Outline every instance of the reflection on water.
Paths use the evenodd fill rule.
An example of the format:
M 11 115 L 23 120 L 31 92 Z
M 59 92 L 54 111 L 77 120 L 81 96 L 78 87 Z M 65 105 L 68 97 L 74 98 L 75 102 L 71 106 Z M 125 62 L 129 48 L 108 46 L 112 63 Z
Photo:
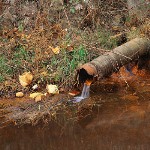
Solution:
M 19 128 L 13 127 L 9 127 L 5 129 L 0 130 L 0 150 L 103 150 L 107 149 L 118 150 L 150 150 L 150 85 L 149 79 L 138 79 L 138 81 L 132 82 L 132 86 L 128 87 L 128 89 L 125 87 L 119 88 L 118 85 L 109 82 L 106 84 L 101 82 L 100 85 L 95 86 L 91 87 L 91 97 L 87 100 L 93 100 L 96 104 L 86 117 L 84 117 L 77 122 L 70 120 L 63 119 L 66 117 L 62 114 L 59 116 L 61 121 L 51 121 L 49 125 L 45 126 L 40 125 L 35 127 L 27 126 Z

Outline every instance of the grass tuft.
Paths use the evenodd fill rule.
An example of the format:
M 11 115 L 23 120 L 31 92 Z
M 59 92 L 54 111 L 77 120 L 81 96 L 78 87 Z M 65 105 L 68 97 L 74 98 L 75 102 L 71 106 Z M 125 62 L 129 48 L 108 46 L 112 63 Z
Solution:
M 102 30 L 98 30 L 98 34 L 97 32 L 98 36 L 98 41 L 100 44 L 102 48 L 111 50 L 112 49 L 116 47 L 117 47 L 117 43 L 116 39 L 114 39 L 110 38 L 112 34 L 108 31 Z
M 74 76 L 75 70 L 79 65 L 84 63 L 88 61 L 88 53 L 86 49 L 82 45 L 77 48 L 76 48 L 71 52 L 67 52 L 66 50 L 62 50 L 60 54 L 52 56 L 52 58 L 48 61 L 43 62 L 43 65 L 48 68 L 47 69 L 49 73 L 50 81 L 56 83 L 63 83 L 67 81 L 68 80 L 72 81 Z M 70 84 L 72 83 L 67 83 Z
M 22 72 L 26 70 L 29 70 L 29 63 L 31 63 L 32 59 L 33 56 L 30 56 L 29 52 L 25 50 L 25 48 L 21 45 L 19 45 L 15 47 L 11 55 L 9 56 L 2 54 L 0 56 L 0 71 L 1 69 L 0 76 L 0 82 L 6 81 L 4 80 L 8 77 L 12 77 L 16 75 L 18 75 L 19 72 Z

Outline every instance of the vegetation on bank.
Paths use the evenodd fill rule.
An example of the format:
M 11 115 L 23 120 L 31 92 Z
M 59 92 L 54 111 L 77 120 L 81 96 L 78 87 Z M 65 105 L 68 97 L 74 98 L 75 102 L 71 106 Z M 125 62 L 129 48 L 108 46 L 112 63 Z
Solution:
M 145 19 L 138 20 L 137 18 L 130 17 L 127 10 L 127 5 L 121 0 L 109 7 L 109 1 L 104 2 L 104 4 L 100 3 L 97 8 L 96 6 L 97 2 L 89 3 L 82 1 L 71 1 L 46 1 L 41 4 L 34 1 L 23 1 L 23 3 L 15 3 L 12 5 L 7 6 L 7 2 L 2 2 L 2 9 L 0 19 L 1 24 L 0 29 L 0 84 L 1 96 L 5 95 L 3 91 L 18 91 L 18 88 L 21 88 L 19 83 L 18 76 L 23 73 L 30 71 L 34 75 L 34 79 L 32 85 L 37 84 L 44 86 L 49 83 L 56 84 L 60 87 L 65 87 L 67 88 L 73 86 L 76 72 L 75 70 L 81 65 L 89 61 L 108 50 L 110 50 L 132 38 L 139 36 L 148 36 L 149 32 L 149 19 L 146 15 Z M 107 13 L 104 5 L 108 8 Z M 57 48 L 58 52 L 54 52 Z M 12 9 L 15 8 L 15 11 Z M 30 90 L 30 86 L 28 90 Z

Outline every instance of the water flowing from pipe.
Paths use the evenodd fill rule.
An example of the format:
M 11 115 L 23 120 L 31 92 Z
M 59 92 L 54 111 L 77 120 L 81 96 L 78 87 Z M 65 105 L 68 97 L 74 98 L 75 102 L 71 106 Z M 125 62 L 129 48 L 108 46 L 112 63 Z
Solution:
M 84 83 L 83 89 L 81 95 L 73 98 L 71 101 L 74 103 L 77 103 L 83 100 L 84 99 L 89 98 L 90 92 L 90 84 Z

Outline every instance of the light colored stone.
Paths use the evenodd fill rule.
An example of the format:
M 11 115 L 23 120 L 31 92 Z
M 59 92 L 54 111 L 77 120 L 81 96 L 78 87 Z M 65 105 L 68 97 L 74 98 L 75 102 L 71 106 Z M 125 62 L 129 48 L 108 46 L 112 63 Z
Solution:
M 16 97 L 23 97 L 24 95 L 24 93 L 22 92 L 17 92 L 16 95 Z

